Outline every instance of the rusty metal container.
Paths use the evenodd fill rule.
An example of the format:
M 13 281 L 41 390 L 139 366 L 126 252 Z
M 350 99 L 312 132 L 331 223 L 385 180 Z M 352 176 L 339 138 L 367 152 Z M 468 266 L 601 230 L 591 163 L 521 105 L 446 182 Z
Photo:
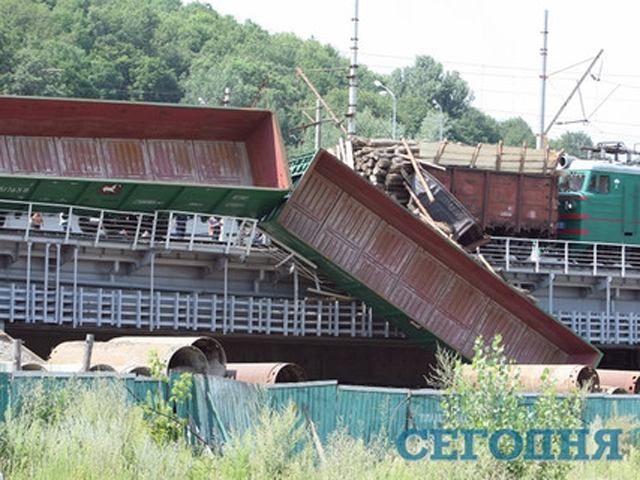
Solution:
M 278 363 L 231 363 L 227 365 L 227 376 L 242 382 L 258 384 L 292 383 L 297 382 L 301 382 L 306 380 L 306 373 L 300 366 L 294 363 L 276 362 Z
M 597 371 L 602 384 L 618 387 L 624 389 L 625 393 L 635 394 L 640 393 L 640 371 L 613 370 L 603 369 L 598 369 Z
M 0 97 L 0 199 L 76 205 L 130 211 L 151 211 L 169 209 L 191 212 L 257 217 L 266 213 L 282 199 L 291 186 L 286 157 L 275 115 L 268 111 L 251 109 L 221 109 L 179 105 L 50 98 Z
M 186 372 L 207 374 L 207 362 L 203 353 L 195 347 L 189 346 L 179 346 L 155 345 L 149 348 L 137 345 L 127 344 L 114 345 L 107 342 L 95 342 L 93 346 L 90 371 L 115 371 L 125 373 L 141 368 L 150 368 L 151 352 L 155 351 L 162 362 L 167 365 L 166 372 Z M 52 352 L 48 363 L 50 371 L 60 371 L 77 372 L 81 370 L 82 358 L 84 353 L 85 343 L 81 342 L 65 342 L 57 346 Z
M 520 363 L 582 363 L 596 366 L 602 354 L 480 264 L 435 228 L 425 224 L 325 151 L 320 151 L 287 202 L 262 223 L 262 227 L 277 239 L 317 264 L 339 287 L 373 306 L 375 314 L 396 324 L 417 341 L 430 344 L 437 339 L 469 359 L 473 354 L 473 342 L 478 335 L 491 339 L 497 333 L 503 334 L 506 355 Z
M 446 172 L 431 168 L 427 168 L 430 174 L 437 178 L 472 214 L 476 218 L 487 233 L 499 235 L 548 236 L 554 235 L 558 217 L 557 202 L 557 178 L 552 174 L 523 173 L 485 170 L 473 168 L 448 166 Z

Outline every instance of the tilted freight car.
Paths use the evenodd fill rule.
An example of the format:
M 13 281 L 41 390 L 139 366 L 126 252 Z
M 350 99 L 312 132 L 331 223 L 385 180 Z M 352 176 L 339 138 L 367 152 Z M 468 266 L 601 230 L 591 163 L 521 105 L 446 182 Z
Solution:
M 220 109 L 178 105 L 0 96 L 0 201 L 53 203 L 116 210 L 147 212 L 165 209 L 246 217 L 258 217 L 270 211 L 284 196 L 291 186 L 285 154 L 276 118 L 270 111 L 241 109 Z
M 601 356 L 598 351 L 477 262 L 435 228 L 427 225 L 327 152 L 321 150 L 298 184 L 288 201 L 265 220 L 261 226 L 274 237 L 317 264 L 338 287 L 367 302 L 377 314 L 394 323 L 419 341 L 428 342 L 437 338 L 467 358 L 473 355 L 473 343 L 478 334 L 491 339 L 497 332 L 503 335 L 506 355 L 521 363 L 574 363 L 597 364 Z

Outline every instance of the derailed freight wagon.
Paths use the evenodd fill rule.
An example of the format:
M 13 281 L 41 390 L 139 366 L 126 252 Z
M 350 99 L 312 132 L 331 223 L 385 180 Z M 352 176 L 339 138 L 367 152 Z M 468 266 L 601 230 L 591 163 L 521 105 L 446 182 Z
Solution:
M 256 218 L 270 211 L 284 196 L 290 187 L 289 172 L 277 122 L 272 112 L 252 109 L 225 109 L 176 105 L 49 98 L 0 97 L 0 200 L 78 205 L 102 209 L 141 212 L 169 210 Z
M 488 339 L 500 332 L 504 340 L 506 355 L 520 363 L 580 363 L 596 365 L 601 356 L 600 352 L 553 318 L 476 261 L 434 228 L 425 224 L 328 153 L 322 150 L 306 172 L 287 202 L 270 216 L 262 225 L 270 234 L 316 263 L 338 286 L 370 304 L 378 315 L 393 322 L 419 341 L 440 341 L 466 357 L 471 357 L 474 340 L 479 334 Z

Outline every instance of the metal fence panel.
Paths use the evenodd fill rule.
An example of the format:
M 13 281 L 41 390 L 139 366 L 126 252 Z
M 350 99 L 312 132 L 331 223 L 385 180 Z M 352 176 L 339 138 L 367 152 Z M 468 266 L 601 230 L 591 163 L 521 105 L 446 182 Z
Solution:
M 407 424 L 408 428 L 438 428 L 442 426 L 442 413 L 440 405 L 441 399 L 441 395 L 437 390 L 425 389 L 423 390 L 415 390 L 411 391 L 410 398 L 408 403 L 407 420 Z
M 604 421 L 618 417 L 632 417 L 636 423 L 640 422 L 640 395 L 617 395 L 613 396 L 603 395 L 594 395 L 587 399 L 583 416 L 586 424 L 590 424 L 598 417 Z
M 285 408 L 291 401 L 295 404 L 302 415 L 312 421 L 322 442 L 325 442 L 336 428 L 337 397 L 338 381 L 321 381 L 317 382 L 306 382 L 295 384 L 277 384 L 267 386 L 268 401 L 271 406 L 280 409 Z
M 189 404 L 189 416 L 197 427 L 201 436 L 210 444 L 220 445 L 226 442 L 231 436 L 242 435 L 250 429 L 258 417 L 262 407 L 266 404 L 266 398 L 263 387 L 213 376 L 194 375 L 194 394 Z
M 407 426 L 407 418 L 410 390 L 404 389 L 345 386 L 338 386 L 338 426 L 344 426 L 349 434 L 354 437 L 363 439 L 366 443 L 379 440 L 384 441 L 388 440 L 394 441 Z
M 337 381 L 327 381 L 259 386 L 211 376 L 195 375 L 191 399 L 179 408 L 179 413 L 189 417 L 191 429 L 210 445 L 219 447 L 235 435 L 242 435 L 251 429 L 258 420 L 261 409 L 266 406 L 281 410 L 292 402 L 297 406 L 301 421 L 306 418 L 313 422 L 322 442 L 326 443 L 333 432 L 342 428 L 350 435 L 367 443 L 379 441 L 394 441 L 405 428 L 437 428 L 442 426 L 441 392 L 434 390 L 416 390 L 351 386 L 338 386 Z M 39 372 L 17 373 L 0 373 L 0 422 L 4 419 L 7 407 L 18 407 L 26 396 L 32 394 L 34 388 L 45 392 L 62 388 L 72 382 L 91 387 L 107 382 L 124 386 L 131 401 L 142 402 L 158 391 L 166 400 L 171 386 L 156 380 L 109 374 L 55 375 Z M 626 395 L 614 396 L 600 394 L 587 396 L 583 418 L 587 427 L 599 417 L 603 422 L 618 417 L 630 417 L 634 422 L 640 420 L 640 395 Z M 531 408 L 537 399 L 537 395 L 523 395 L 523 403 Z
M 0 421 L 3 421 L 4 419 L 5 412 L 9 405 L 9 373 L 0 373 Z

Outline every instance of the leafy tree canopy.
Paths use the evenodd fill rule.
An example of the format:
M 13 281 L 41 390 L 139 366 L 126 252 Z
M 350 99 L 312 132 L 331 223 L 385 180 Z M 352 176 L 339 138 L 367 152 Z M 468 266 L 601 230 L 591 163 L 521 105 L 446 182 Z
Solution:
M 347 109 L 348 61 L 332 47 L 312 39 L 305 40 L 288 33 L 271 34 L 252 21 L 241 23 L 229 16 L 220 15 L 208 5 L 192 2 L 185 4 L 179 0 L 2 0 L 0 6 L 0 93 L 8 94 L 75 97 L 220 105 L 226 88 L 231 89 L 230 106 L 268 108 L 277 112 L 287 144 L 298 149 L 311 148 L 313 129 L 300 129 L 311 122 L 303 112 L 313 116 L 316 98 L 296 74 L 296 67 L 302 67 L 319 92 L 343 121 Z M 464 143 L 493 142 L 502 137 L 518 145 L 532 134 L 524 122 L 508 121 L 500 123 L 471 106 L 473 95 L 466 81 L 429 56 L 418 56 L 412 65 L 395 70 L 388 76 L 377 75 L 363 66 L 359 67 L 358 122 L 360 135 L 390 137 L 393 105 L 391 95 L 381 96 L 376 80 L 382 81 L 397 97 L 397 133 L 404 136 L 439 139 L 441 122 L 444 136 Z M 326 142 L 335 143 L 340 128 L 325 122 L 324 135 L 334 135 Z
M 529 147 L 535 147 L 536 143 L 536 138 L 530 126 L 520 117 L 515 117 L 499 122 L 498 129 L 501 137 L 505 145 L 512 146 L 521 146 L 525 144 Z
M 495 143 L 499 142 L 500 138 L 499 126 L 497 121 L 474 107 L 469 107 L 461 116 L 453 120 L 450 136 L 452 140 L 467 144 L 482 143 Z
M 551 141 L 550 143 L 551 147 L 557 150 L 562 150 L 571 155 L 579 157 L 585 157 L 585 152 L 581 149 L 584 147 L 589 147 L 593 146 L 593 142 L 590 136 L 584 132 L 580 131 L 575 132 L 566 132 L 557 139 Z

